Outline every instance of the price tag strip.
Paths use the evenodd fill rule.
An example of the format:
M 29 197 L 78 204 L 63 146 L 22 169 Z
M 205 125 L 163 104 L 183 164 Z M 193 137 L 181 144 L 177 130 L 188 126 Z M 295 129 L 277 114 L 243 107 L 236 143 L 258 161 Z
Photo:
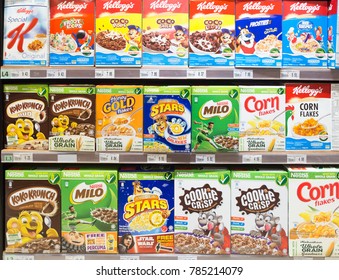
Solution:
M 95 69 L 95 78 L 115 78 L 115 70 L 113 69 L 104 69 L 106 70 L 102 69 Z
M 8 79 L 14 78 L 29 79 L 30 77 L 30 70 L 5 69 L 1 69 L 1 78 Z
M 160 73 L 159 69 L 140 69 L 140 78 L 146 78 L 153 79 L 160 78 Z
M 234 79 L 253 79 L 253 70 L 249 69 L 234 69 L 233 74 Z
M 242 158 L 242 163 L 262 163 L 262 155 L 243 155 Z
M 140 256 L 136 256 L 132 255 L 131 256 L 127 255 L 121 255 L 120 258 L 120 260 L 139 260 L 140 258 Z
M 33 153 L 13 153 L 13 162 L 33 162 Z
M 77 155 L 75 154 L 58 154 L 57 159 L 58 162 L 62 162 L 66 163 L 77 162 Z
M 167 163 L 167 154 L 147 154 L 147 163 Z
M 63 79 L 61 78 L 66 78 L 66 69 L 47 69 L 47 78 L 58 78 Z
M 195 162 L 198 163 L 215 163 L 215 155 L 213 154 L 197 154 L 196 157 Z
M 65 256 L 65 260 L 85 260 L 85 255 L 80 255 L 66 254 Z
M 34 260 L 34 255 L 26 254 L 9 254 L 5 253 L 3 257 L 5 257 L 2 259 L 7 260 Z
M 99 162 L 102 163 L 119 163 L 119 154 L 104 153 L 100 153 L 99 156 Z
M 288 154 L 287 157 L 287 163 L 300 164 L 306 164 L 307 162 L 307 155 L 303 154 Z
M 188 69 L 187 72 L 187 78 L 190 78 L 195 79 L 193 78 L 202 79 L 206 79 L 206 70 L 204 69 Z
M 285 69 L 281 69 L 280 74 L 280 78 L 283 79 L 300 79 L 300 70 Z

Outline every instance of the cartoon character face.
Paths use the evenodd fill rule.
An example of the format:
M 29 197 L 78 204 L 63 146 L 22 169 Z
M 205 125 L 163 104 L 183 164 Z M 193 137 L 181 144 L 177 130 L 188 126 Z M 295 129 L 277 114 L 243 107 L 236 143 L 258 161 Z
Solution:
M 144 193 L 143 189 L 140 183 L 140 181 L 134 181 L 133 184 L 134 189 L 133 194 L 135 195 L 139 195 L 143 193 Z
M 138 37 L 139 36 L 139 32 L 135 29 L 130 29 L 128 33 L 128 35 L 132 40 Z
M 232 38 L 231 34 L 225 33 L 224 33 L 221 38 L 222 43 L 227 44 L 231 44 L 232 42 Z
M 75 231 L 72 231 L 63 236 L 65 240 L 69 243 L 73 245 L 79 246 L 84 244 L 85 242 L 85 238 L 83 234 Z
M 155 118 L 154 119 L 156 122 L 157 129 L 160 133 L 164 133 L 168 125 L 167 122 L 167 117 L 164 115 L 159 115 Z
M 249 28 L 245 28 L 241 29 L 240 27 L 240 33 L 238 39 L 240 40 L 240 44 L 243 45 L 244 45 L 250 48 L 253 47 L 255 37 L 256 36 L 247 29 Z
M 18 224 L 20 232 L 22 237 L 28 237 L 32 239 L 38 238 L 37 237 L 37 235 L 42 231 L 43 227 L 43 220 L 41 216 L 38 212 L 34 211 L 30 212 L 26 211 L 22 211 L 24 212 L 21 212 L 18 218 Z
M 17 128 L 16 131 L 16 133 L 19 139 L 22 139 L 26 141 L 30 140 L 30 137 L 33 135 L 34 131 L 34 127 L 32 121 L 31 121 L 28 119 L 18 119 L 15 124 Z
M 181 30 L 177 30 L 174 35 L 176 40 L 180 41 L 185 40 L 185 35 L 183 31 Z
M 211 212 L 204 212 L 200 213 L 198 219 L 199 225 L 202 229 L 206 230 L 211 231 L 216 227 L 219 222 L 219 219 L 222 219 L 222 216 L 217 216 L 217 214 L 213 211 Z
M 66 128 L 68 127 L 69 123 L 69 117 L 66 115 L 60 115 L 58 118 L 59 123 L 61 127 Z

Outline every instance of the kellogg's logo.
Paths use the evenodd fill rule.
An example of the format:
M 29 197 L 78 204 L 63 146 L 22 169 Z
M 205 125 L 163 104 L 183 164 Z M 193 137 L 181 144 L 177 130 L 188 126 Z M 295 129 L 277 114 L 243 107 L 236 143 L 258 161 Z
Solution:
M 293 92 L 291 92 L 295 95 L 300 95 L 300 94 L 312 96 L 314 97 L 323 92 L 323 88 L 319 86 L 318 88 L 311 88 L 310 85 L 300 85 L 300 86 L 293 88 Z
M 33 13 L 33 10 L 31 9 L 23 8 L 19 8 L 17 11 L 18 14 L 23 13 L 27 15 L 29 15 Z
M 268 5 L 262 5 L 260 1 L 258 2 L 254 2 L 252 1 L 247 3 L 243 6 L 243 10 L 245 11 L 256 10 L 260 12 L 261 13 L 266 13 L 273 10 L 275 6 L 273 3 L 272 3 Z
M 132 2 L 125 4 L 121 3 L 121 1 L 116 1 L 110 0 L 112 1 L 106 2 L 104 3 L 103 8 L 105 10 L 114 9 L 118 9 L 122 12 L 124 11 L 128 11 L 129 9 L 133 9 L 134 5 L 134 3 Z
M 74 1 L 68 2 L 69 1 L 65 1 L 63 2 L 58 4 L 57 6 L 57 10 L 61 10 L 59 11 L 66 10 L 72 10 L 74 12 L 79 12 L 87 8 L 88 4 L 86 3 L 79 4 L 75 4 Z
M 101 182 L 99 182 L 88 185 L 86 183 L 82 183 L 77 186 L 73 189 L 71 193 L 71 197 L 72 203 L 77 204 L 84 203 L 82 202 L 89 201 L 93 201 L 91 202 L 96 203 L 98 202 L 104 198 L 107 192 L 107 187 L 105 183 Z
M 199 114 L 200 118 L 204 119 L 208 119 L 217 116 L 221 119 L 224 118 L 229 115 L 232 111 L 232 103 L 228 100 L 224 100 L 215 102 L 211 100 L 207 102 L 201 107 Z
M 197 10 L 199 11 L 208 10 L 212 10 L 216 13 L 220 13 L 225 10 L 227 10 L 228 6 L 227 4 L 217 5 L 213 2 L 209 2 L 205 1 L 206 2 L 199 3 L 197 6 Z
M 315 5 L 309 6 L 308 3 L 305 2 L 303 3 L 298 2 L 293 4 L 290 7 L 290 11 L 295 11 L 293 12 L 300 11 L 305 11 L 307 13 L 311 13 L 311 14 L 315 12 L 320 10 L 321 6 L 317 4 Z
M 157 9 L 164 9 L 168 11 L 175 11 L 176 9 L 180 9 L 181 5 L 181 3 L 179 1 L 175 3 L 168 3 L 168 0 L 159 0 L 152 2 L 150 5 L 150 9 L 156 10 Z

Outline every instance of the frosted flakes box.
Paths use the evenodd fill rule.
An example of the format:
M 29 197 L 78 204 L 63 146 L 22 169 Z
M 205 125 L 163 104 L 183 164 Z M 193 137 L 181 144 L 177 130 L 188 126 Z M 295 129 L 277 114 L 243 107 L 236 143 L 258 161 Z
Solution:
M 339 27 L 337 23 L 338 19 L 338 0 L 331 0 L 329 1 L 328 10 L 328 29 L 327 33 L 328 61 L 328 68 L 334 69 L 338 67 L 339 63 L 337 58 L 338 54 L 338 49 L 337 45 L 339 32 L 338 27 Z
M 96 43 L 95 62 L 96 66 L 120 66 L 125 67 L 129 66 L 134 67 L 140 67 L 141 65 L 142 41 L 142 2 L 137 0 L 96 0 Z
M 7 65 L 46 66 L 48 63 L 48 40 L 47 36 L 48 32 L 48 13 L 49 1 L 45 0 L 4 0 L 4 16 L 3 21 L 4 25 L 3 56 L 3 65 Z
M 288 167 L 289 177 L 289 256 L 316 257 L 339 257 L 339 194 L 339 168 L 328 166 L 295 166 Z
M 235 5 L 234 1 L 225 0 L 221 0 L 210 2 L 199 0 L 190 0 L 190 7 L 189 44 L 190 45 L 189 54 L 189 66 L 234 66 L 235 52 Z
M 236 3 L 236 46 L 235 65 L 243 67 L 282 67 L 282 1 L 267 0 L 263 1 L 258 1 L 238 0 Z
M 283 26 L 282 38 L 283 42 L 283 67 L 318 67 L 327 68 L 327 1 L 284 1 Z
M 240 106 L 241 110 L 240 115 L 239 133 L 240 139 L 240 151 L 285 151 L 285 86 L 240 86 Z
M 288 256 L 288 187 L 288 173 L 282 169 L 278 169 L 262 167 L 258 169 L 246 168 L 231 171 L 231 254 L 252 255 Z
M 307 84 L 286 84 L 286 150 L 331 150 L 332 142 L 332 111 L 331 88 L 331 84 Z

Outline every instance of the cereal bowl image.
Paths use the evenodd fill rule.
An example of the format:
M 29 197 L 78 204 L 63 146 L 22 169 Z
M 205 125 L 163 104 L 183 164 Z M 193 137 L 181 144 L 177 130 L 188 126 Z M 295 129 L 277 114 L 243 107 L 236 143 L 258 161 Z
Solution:
M 239 139 L 236 137 L 234 137 L 226 135 L 216 135 L 213 140 L 216 145 L 217 145 L 219 149 L 232 150 L 237 151 L 239 146 Z
M 321 137 L 326 138 L 327 132 L 326 126 L 323 124 L 318 122 L 317 120 L 313 118 L 309 118 L 302 122 L 296 123 L 293 127 L 293 136 L 296 137 L 301 136 L 299 137 L 309 136 L 307 137 L 313 136 L 318 138 Z
M 60 33 L 52 34 L 50 36 L 50 47 L 56 51 L 58 52 L 65 53 L 71 53 L 76 52 L 77 48 L 77 44 L 75 40 L 73 39 L 71 35 L 64 34 L 63 31 L 59 34 Z
M 189 42 L 191 50 L 195 53 L 205 54 L 218 53 L 220 50 L 220 44 L 221 40 L 222 32 L 218 32 L 212 31 L 208 32 L 204 31 L 203 32 L 197 31 L 191 34 L 190 33 Z
M 33 52 L 37 52 L 44 48 L 47 38 L 45 34 L 39 34 L 35 35 L 34 39 L 33 39 L 28 43 L 27 48 L 29 51 Z
M 297 38 L 297 39 L 293 44 L 291 40 L 290 43 L 290 48 L 294 54 L 304 55 L 307 54 L 311 54 L 313 55 L 320 47 L 319 43 L 312 37 L 312 38 L 303 38 L 305 37 L 303 34 L 302 36 Z
M 117 210 L 112 209 L 108 208 L 97 208 L 92 210 L 90 214 L 94 220 L 94 224 L 98 229 L 102 231 L 106 231 L 115 230 L 117 227 L 118 217 Z
M 255 53 L 258 55 L 262 55 L 267 56 L 268 54 L 273 58 L 281 56 L 282 48 L 282 41 L 278 39 L 278 38 L 280 34 L 278 36 L 274 35 L 268 35 L 263 39 L 257 42 L 255 46 Z
M 114 31 L 100 31 L 96 36 L 96 42 L 99 46 L 100 51 L 100 47 L 106 50 L 113 51 L 123 51 L 126 49 L 127 43 L 125 39 L 122 34 L 119 33 Z
M 158 32 L 151 31 L 147 31 L 145 32 L 144 32 L 142 37 L 143 49 L 145 52 L 154 53 L 167 53 L 171 47 L 171 43 L 169 39 L 165 34 Z

